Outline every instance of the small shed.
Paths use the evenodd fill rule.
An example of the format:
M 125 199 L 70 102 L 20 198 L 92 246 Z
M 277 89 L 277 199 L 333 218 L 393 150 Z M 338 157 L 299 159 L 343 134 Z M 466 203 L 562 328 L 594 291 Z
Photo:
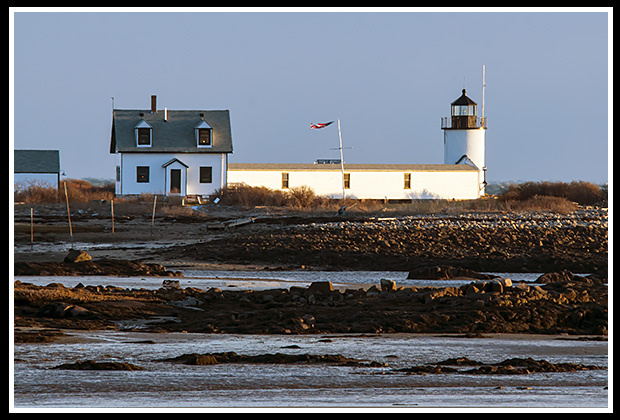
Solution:
M 58 188 L 60 177 L 60 159 L 58 150 L 14 150 L 14 187 L 16 188 L 23 185 L 38 184 L 49 187 Z

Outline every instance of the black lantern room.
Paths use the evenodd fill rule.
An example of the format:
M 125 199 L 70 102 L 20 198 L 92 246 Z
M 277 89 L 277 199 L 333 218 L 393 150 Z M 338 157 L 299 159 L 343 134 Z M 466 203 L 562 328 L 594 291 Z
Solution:
M 451 103 L 451 128 L 456 129 L 460 129 L 477 128 L 477 104 L 466 95 L 466 89 L 462 89 L 462 94 L 458 99 Z

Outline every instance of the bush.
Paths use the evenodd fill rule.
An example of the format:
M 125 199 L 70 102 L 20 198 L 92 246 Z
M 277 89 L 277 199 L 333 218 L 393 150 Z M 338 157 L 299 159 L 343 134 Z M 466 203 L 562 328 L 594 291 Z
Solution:
M 288 206 L 296 208 L 304 208 L 313 207 L 317 201 L 317 197 L 313 189 L 309 187 L 304 185 L 305 186 L 294 187 L 289 190 L 286 195 L 286 202 Z
M 58 202 L 60 197 L 58 189 L 55 188 L 46 183 L 35 181 L 27 182 L 23 181 L 16 184 L 14 192 L 14 202 L 22 202 L 35 204 L 36 203 L 53 203 Z
M 63 183 L 66 183 L 68 197 L 70 202 L 75 203 L 85 203 L 95 200 L 104 200 L 108 201 L 114 198 L 114 183 L 101 186 L 94 186 L 88 182 L 81 180 L 68 179 L 61 182 L 58 189 L 53 187 L 48 184 L 35 181 L 31 182 L 23 182 L 16 184 L 14 194 L 14 201 L 32 204 L 48 204 L 61 202 L 65 202 L 64 187 Z
M 498 198 L 503 201 L 524 201 L 529 200 L 536 196 L 558 197 L 575 202 L 581 205 L 594 205 L 606 201 L 606 195 L 604 190 L 596 184 L 582 181 L 574 181 L 570 183 L 542 181 L 544 182 L 529 182 L 511 185 L 504 191 L 499 194 Z
M 252 187 L 244 184 L 231 186 L 219 191 L 217 195 L 222 205 L 239 205 L 249 207 L 262 206 L 283 207 L 285 206 L 300 210 L 302 209 L 307 210 L 319 207 L 331 207 L 329 198 L 321 196 L 317 196 L 312 188 L 305 186 L 294 187 L 287 190 L 276 190 L 261 186 L 257 187 Z
M 274 190 L 264 187 L 253 187 L 246 185 L 237 185 L 233 186 L 229 186 L 219 191 L 217 195 L 223 205 L 239 205 L 248 207 L 261 206 L 283 206 L 286 202 L 286 195 L 282 191 Z

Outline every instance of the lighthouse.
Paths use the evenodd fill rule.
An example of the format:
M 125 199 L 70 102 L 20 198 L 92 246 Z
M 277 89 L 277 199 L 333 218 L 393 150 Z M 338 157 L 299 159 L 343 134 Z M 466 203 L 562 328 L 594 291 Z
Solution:
M 477 117 L 477 103 L 467 96 L 466 89 L 463 89 L 460 97 L 451 103 L 451 117 L 442 117 L 441 123 L 441 127 L 444 132 L 444 164 L 468 164 L 475 167 L 478 171 L 479 175 L 479 196 L 484 196 L 486 183 L 485 176 L 486 167 L 485 164 L 485 134 L 487 126 L 487 122 L 486 117 Z

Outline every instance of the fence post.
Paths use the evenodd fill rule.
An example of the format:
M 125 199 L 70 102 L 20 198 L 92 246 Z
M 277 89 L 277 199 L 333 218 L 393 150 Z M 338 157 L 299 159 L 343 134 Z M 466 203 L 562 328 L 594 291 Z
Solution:
M 151 237 L 153 234 L 153 230 L 155 214 L 157 198 L 157 195 L 154 195 L 153 209 L 152 214 L 151 232 Z
M 33 209 L 31 206 L 30 213 L 30 228 L 31 244 L 31 248 L 32 250 L 33 242 Z
M 115 230 L 114 221 L 114 207 L 113 198 L 110 203 L 111 203 L 111 210 L 112 228 L 112 232 L 114 235 Z
M 73 241 L 73 236 L 71 220 L 70 214 L 70 210 L 68 196 L 67 191 L 66 182 L 64 182 L 64 191 L 65 193 L 67 210 L 68 218 L 70 232 L 72 247 L 72 249 L 74 244 Z

